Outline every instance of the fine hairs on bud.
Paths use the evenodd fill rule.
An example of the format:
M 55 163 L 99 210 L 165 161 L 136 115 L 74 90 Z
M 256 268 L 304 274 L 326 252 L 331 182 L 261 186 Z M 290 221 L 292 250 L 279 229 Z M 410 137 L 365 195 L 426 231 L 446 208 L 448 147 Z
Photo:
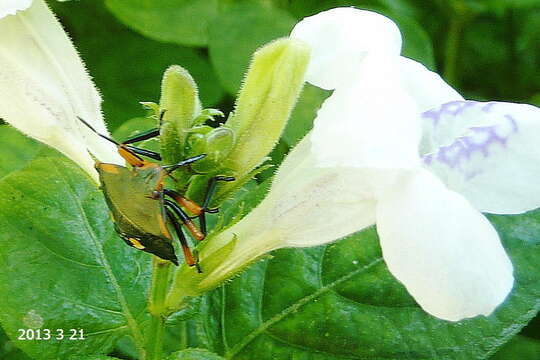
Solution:
M 301 40 L 286 38 L 282 38 L 274 41 L 264 46 L 255 52 L 237 99 L 234 112 L 225 125 L 234 131 L 235 137 L 235 143 L 226 161 L 226 167 L 234 171 L 237 181 L 223 185 L 218 196 L 241 186 L 252 177 L 252 171 L 263 162 L 274 147 L 286 125 L 303 87 L 305 73 L 310 59 L 310 47 Z
M 191 126 L 193 121 L 199 114 L 201 110 L 197 85 L 187 70 L 178 65 L 172 65 L 164 73 L 161 86 L 160 111 L 163 112 L 163 122 L 161 125 L 161 149 L 163 158 L 166 163 L 175 163 L 179 161 L 184 157 L 182 144 L 184 144 L 187 135 L 187 131 Z

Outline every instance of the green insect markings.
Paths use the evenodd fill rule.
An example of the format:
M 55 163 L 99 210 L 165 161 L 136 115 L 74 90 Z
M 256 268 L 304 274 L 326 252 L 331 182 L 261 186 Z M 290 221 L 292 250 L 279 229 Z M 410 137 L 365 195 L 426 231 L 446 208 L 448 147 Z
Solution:
M 204 157 L 204 154 L 192 157 L 172 165 L 164 166 L 143 159 L 139 155 L 147 156 L 155 160 L 161 160 L 160 154 L 144 149 L 138 148 L 129 144 L 159 136 L 159 129 L 153 129 L 121 143 L 96 132 L 94 128 L 82 119 L 78 119 L 100 136 L 116 144 L 120 155 L 131 165 L 132 169 L 114 164 L 96 162 L 96 168 L 99 174 L 100 182 L 117 231 L 124 241 L 129 245 L 137 249 L 151 253 L 163 259 L 168 260 L 178 265 L 178 260 L 176 256 L 173 244 L 173 237 L 168 227 L 168 223 L 172 225 L 180 242 L 186 263 L 190 266 L 196 266 L 199 272 L 198 260 L 193 256 L 180 224 L 181 222 L 196 240 L 203 240 L 206 232 L 206 226 L 205 213 L 212 213 L 218 210 L 206 208 L 215 189 L 217 181 L 234 181 L 232 177 L 217 176 L 210 180 L 204 205 L 200 206 L 172 190 L 164 188 L 164 180 L 172 172 L 180 167 L 188 165 Z M 198 229 L 187 214 L 182 208 L 185 208 L 200 219 L 201 229 Z

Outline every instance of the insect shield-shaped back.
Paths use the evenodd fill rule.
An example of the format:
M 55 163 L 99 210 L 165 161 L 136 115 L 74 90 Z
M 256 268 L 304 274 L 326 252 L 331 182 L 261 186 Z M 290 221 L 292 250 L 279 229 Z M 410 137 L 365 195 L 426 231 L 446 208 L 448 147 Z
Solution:
M 153 254 L 164 259 L 169 260 L 178 265 L 178 261 L 172 243 L 172 237 L 166 226 L 166 220 L 164 216 L 163 198 L 153 199 L 152 194 L 160 187 L 163 180 L 164 171 L 159 165 L 150 163 L 144 167 L 129 169 L 118 165 L 98 163 L 97 168 L 105 197 L 113 217 L 117 231 L 128 245 Z

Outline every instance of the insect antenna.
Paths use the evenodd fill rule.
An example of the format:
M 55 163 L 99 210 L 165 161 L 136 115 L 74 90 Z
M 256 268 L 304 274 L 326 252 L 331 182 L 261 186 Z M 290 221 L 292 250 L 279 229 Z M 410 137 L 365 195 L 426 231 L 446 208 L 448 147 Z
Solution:
M 96 131 L 94 127 L 93 127 L 87 122 L 83 119 L 81 117 L 77 116 L 78 119 L 90 129 L 99 136 L 113 143 L 118 146 L 120 146 L 120 144 L 118 142 L 111 138 Z

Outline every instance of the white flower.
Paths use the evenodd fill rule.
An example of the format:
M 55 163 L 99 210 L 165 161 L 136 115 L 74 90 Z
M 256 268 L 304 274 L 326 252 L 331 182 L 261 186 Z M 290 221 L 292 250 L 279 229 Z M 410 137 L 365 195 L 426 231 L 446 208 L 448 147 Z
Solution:
M 2 0 L 0 7 L 0 117 L 25 134 L 55 148 L 76 162 L 97 181 L 97 174 L 94 168 L 94 162 L 87 149 L 100 161 L 120 164 L 124 163 L 116 151 L 114 145 L 96 136 L 77 119 L 77 115 L 89 122 L 101 133 L 107 134 L 107 130 L 103 121 L 100 108 L 101 99 L 83 64 L 65 32 L 45 3 L 41 0 L 28 1 Z
M 25 10 L 30 7 L 31 3 L 32 5 L 32 0 L 3 0 L 0 4 L 0 19 L 8 15 L 15 15 L 18 11 Z
M 307 82 L 334 91 L 319 110 L 313 129 L 292 151 L 281 165 L 266 199 L 241 221 L 217 237 L 217 243 L 223 243 L 234 235 L 237 243 L 231 258 L 251 259 L 270 248 L 293 246 L 312 246 L 327 243 L 376 223 L 385 261 L 393 275 L 402 282 L 421 307 L 431 314 L 443 319 L 455 321 L 479 315 L 489 315 L 507 297 L 513 286 L 513 268 L 496 231 L 480 211 L 503 214 L 520 213 L 540 207 L 540 188 L 536 184 L 540 169 L 540 149 L 537 145 L 540 131 L 540 110 L 530 105 L 466 101 L 437 75 L 415 61 L 400 56 L 401 37 L 395 24 L 379 14 L 350 8 L 337 8 L 302 20 L 290 34 L 312 45 L 312 61 L 308 69 Z M 224 263 L 221 271 L 231 271 L 238 263 Z

